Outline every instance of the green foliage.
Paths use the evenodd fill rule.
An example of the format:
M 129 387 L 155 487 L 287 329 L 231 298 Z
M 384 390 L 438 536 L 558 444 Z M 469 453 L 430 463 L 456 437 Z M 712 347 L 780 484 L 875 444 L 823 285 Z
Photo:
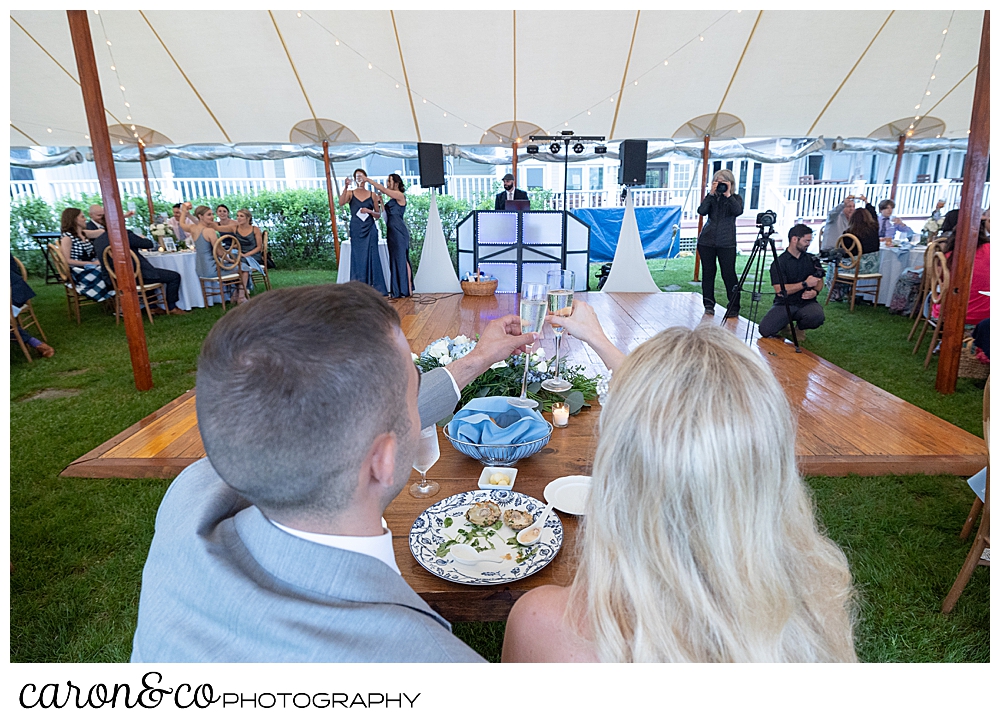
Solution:
M 44 275 L 44 260 L 39 246 L 30 235 L 34 233 L 59 231 L 59 222 L 50 206 L 40 197 L 24 197 L 12 202 L 10 212 L 10 251 L 24 263 L 30 275 Z
M 407 202 L 406 221 L 411 233 L 411 247 L 410 256 L 414 275 L 417 270 L 424 241 L 430 206 L 430 193 L 423 194 L 407 194 Z M 452 261 L 457 270 L 457 244 L 456 229 L 459 223 L 471 212 L 472 208 L 468 202 L 448 195 L 437 195 L 437 206 L 444 234 Z

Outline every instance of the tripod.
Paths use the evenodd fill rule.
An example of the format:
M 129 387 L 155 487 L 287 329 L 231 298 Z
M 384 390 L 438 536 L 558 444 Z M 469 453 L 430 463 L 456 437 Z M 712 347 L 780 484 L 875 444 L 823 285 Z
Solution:
M 777 261 L 778 257 L 772 236 L 774 232 L 773 225 L 758 224 L 758 234 L 749 258 L 727 307 L 722 324 L 739 305 L 744 285 L 751 268 L 754 268 L 754 280 L 750 294 L 751 300 L 747 318 L 751 319 L 756 316 L 762 296 L 762 285 L 767 246 L 769 246 L 778 274 L 792 338 L 796 354 L 801 352 L 786 289 L 784 273 Z M 745 341 L 750 342 L 755 322 L 750 321 L 747 327 Z

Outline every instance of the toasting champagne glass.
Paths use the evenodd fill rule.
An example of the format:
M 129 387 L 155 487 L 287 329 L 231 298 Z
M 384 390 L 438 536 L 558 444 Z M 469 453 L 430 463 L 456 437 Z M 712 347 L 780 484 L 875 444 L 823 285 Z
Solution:
M 548 311 L 549 315 L 566 316 L 572 315 L 572 308 L 575 280 L 575 272 L 567 270 L 552 270 L 547 273 L 548 295 Z M 542 382 L 542 388 L 554 392 L 564 392 L 570 389 L 572 385 L 560 377 L 560 350 L 563 327 L 553 324 L 553 329 L 556 336 L 556 355 L 555 360 L 556 377 Z
M 523 283 L 520 304 L 520 310 L 522 333 L 540 333 L 544 321 L 546 309 L 548 288 L 545 284 L 529 283 Z M 525 408 L 533 408 L 538 406 L 537 402 L 527 397 L 527 375 L 530 362 L 530 350 L 532 345 L 526 345 L 525 350 L 525 366 L 521 394 L 519 398 L 509 397 L 508 402 L 513 406 Z
M 426 498 L 434 496 L 440 489 L 440 485 L 436 482 L 427 480 L 426 475 L 429 469 L 438 461 L 440 454 L 436 425 L 433 424 L 421 430 L 416 459 L 413 464 L 413 468 L 421 475 L 421 480 L 410 485 L 409 492 L 414 498 Z

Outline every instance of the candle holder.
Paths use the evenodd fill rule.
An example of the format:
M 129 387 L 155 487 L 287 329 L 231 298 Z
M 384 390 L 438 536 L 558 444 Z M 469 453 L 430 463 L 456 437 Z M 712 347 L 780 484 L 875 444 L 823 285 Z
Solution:
M 567 427 L 570 412 L 568 403 L 562 402 L 557 402 L 552 404 L 553 425 L 556 427 Z

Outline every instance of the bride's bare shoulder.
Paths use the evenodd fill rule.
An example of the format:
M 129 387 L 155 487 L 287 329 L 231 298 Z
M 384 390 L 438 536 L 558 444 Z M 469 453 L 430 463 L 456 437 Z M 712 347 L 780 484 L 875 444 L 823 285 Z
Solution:
M 574 632 L 564 619 L 569 596 L 569 588 L 551 585 L 534 588 L 517 600 L 507 620 L 502 657 L 502 662 L 596 662 L 596 658 L 589 644 Z

